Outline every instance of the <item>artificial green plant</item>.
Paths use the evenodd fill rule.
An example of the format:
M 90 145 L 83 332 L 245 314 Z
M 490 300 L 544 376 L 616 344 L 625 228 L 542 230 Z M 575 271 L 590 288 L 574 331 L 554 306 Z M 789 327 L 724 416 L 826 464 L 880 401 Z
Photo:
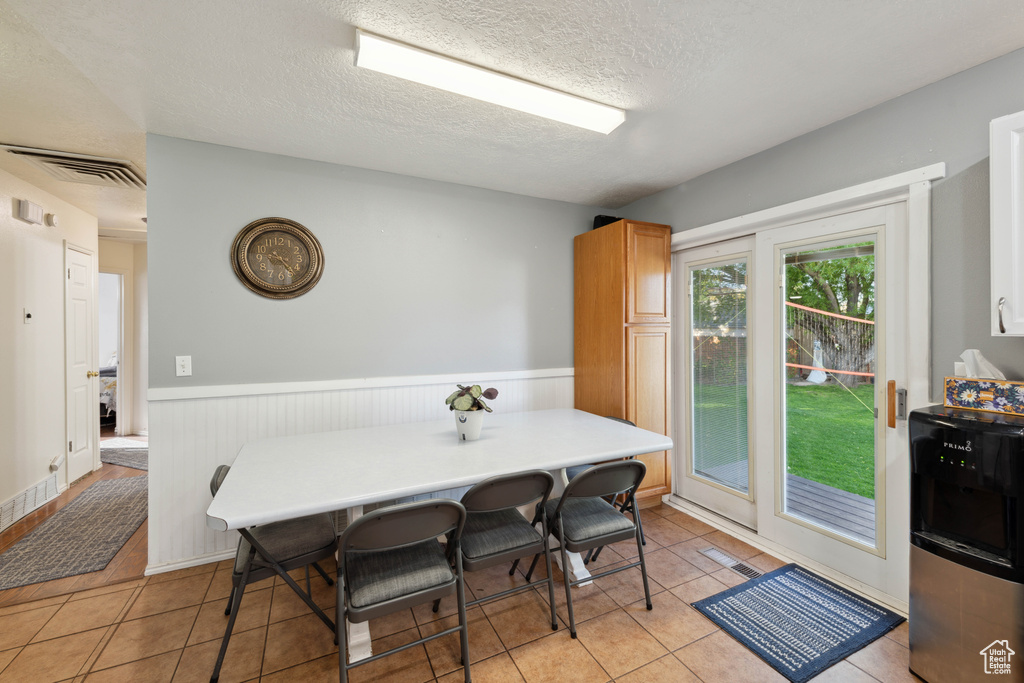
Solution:
M 498 391 L 492 387 L 484 391 L 480 385 L 465 386 L 457 384 L 458 390 L 454 392 L 446 399 L 445 403 L 450 406 L 450 410 L 473 411 L 482 409 L 488 412 L 492 412 L 491 408 L 487 406 L 482 397 L 491 400 L 497 397 Z

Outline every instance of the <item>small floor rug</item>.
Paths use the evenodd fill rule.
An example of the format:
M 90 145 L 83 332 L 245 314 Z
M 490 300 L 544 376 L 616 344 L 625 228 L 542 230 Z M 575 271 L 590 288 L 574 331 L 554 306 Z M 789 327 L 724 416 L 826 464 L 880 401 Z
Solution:
M 904 617 L 830 582 L 794 564 L 791 564 L 692 604 L 698 610 L 760 657 L 790 681 L 803 683 L 890 631 L 904 621 Z
M 101 450 L 112 449 L 143 448 L 148 448 L 148 441 L 137 440 L 129 437 L 115 437 L 101 440 L 100 445 Z
M 0 590 L 101 570 L 105 567 L 146 519 L 148 512 L 148 475 L 98 481 L 0 555 Z
M 127 449 L 101 449 L 100 453 L 102 462 L 141 470 L 148 471 L 148 448 L 129 448 Z

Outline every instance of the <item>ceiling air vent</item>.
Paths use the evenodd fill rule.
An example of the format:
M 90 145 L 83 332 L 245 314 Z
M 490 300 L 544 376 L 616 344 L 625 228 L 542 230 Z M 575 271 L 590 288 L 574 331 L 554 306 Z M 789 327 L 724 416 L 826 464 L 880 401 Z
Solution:
M 59 180 L 128 189 L 145 189 L 146 185 L 145 179 L 130 161 L 57 151 L 7 145 L 0 145 L 0 149 L 4 149 L 11 153 L 40 168 Z

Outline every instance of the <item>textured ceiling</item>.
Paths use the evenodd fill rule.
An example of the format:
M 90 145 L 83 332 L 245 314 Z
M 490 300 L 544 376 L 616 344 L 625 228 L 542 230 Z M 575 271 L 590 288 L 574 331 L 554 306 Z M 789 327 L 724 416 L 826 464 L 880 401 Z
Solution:
M 144 132 L 148 132 L 614 209 L 1000 55 L 1024 47 L 1024 4 L 1017 0 L 372 0 L 178 0 L 169 3 L 128 0 L 0 0 L 1 142 L 128 158 L 144 169 Z M 608 136 L 510 111 L 353 67 L 355 27 L 628 110 L 626 122 Z M 145 198 L 86 190 L 56 191 L 16 160 L 0 159 L 0 167 L 98 214 L 104 227 L 140 229 Z

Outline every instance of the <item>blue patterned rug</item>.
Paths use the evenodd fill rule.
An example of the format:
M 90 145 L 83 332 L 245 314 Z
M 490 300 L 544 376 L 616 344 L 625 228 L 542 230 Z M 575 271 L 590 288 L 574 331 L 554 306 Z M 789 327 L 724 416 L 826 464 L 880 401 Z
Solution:
M 693 606 L 760 657 L 790 681 L 803 683 L 890 631 L 904 621 L 903 617 L 793 564 L 789 565 L 697 602 Z

